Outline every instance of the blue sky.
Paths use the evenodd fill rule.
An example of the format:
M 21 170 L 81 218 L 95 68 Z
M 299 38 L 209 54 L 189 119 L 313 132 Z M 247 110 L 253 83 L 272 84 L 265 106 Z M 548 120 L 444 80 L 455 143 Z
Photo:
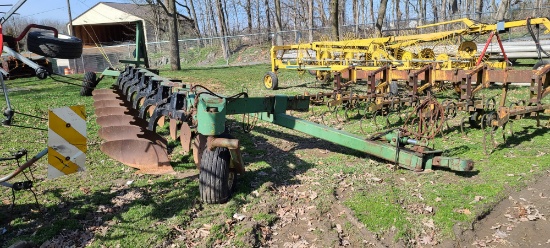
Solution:
M 64 21 L 68 22 L 67 0 L 27 0 L 25 4 L 16 12 L 22 17 L 31 17 L 37 20 L 50 19 Z M 131 3 L 131 0 L 106 0 L 102 1 L 94 0 L 69 0 L 73 19 L 99 2 L 112 2 Z M 15 4 L 18 0 L 5 0 L 0 2 L 2 4 Z M 5 12 L 9 11 L 11 7 L 0 7 L 0 12 Z

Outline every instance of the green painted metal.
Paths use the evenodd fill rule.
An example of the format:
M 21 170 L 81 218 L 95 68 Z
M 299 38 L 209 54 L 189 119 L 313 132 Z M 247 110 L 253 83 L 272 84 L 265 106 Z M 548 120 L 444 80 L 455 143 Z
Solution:
M 101 74 L 103 76 L 109 76 L 118 77 L 120 75 L 120 71 L 114 70 L 110 68 L 108 68 L 104 70 Z
M 135 60 L 119 60 L 120 63 L 129 64 L 133 64 L 137 67 L 142 65 L 146 68 L 149 68 L 148 56 L 146 48 L 146 45 L 143 25 L 142 21 L 136 21 L 136 31 Z M 119 77 L 120 71 L 115 70 L 111 68 L 107 68 L 102 72 L 101 76 L 112 76 Z
M 241 98 L 225 98 L 202 93 L 199 97 L 197 120 L 197 131 L 204 135 L 219 135 L 225 131 L 225 126 L 226 115 L 252 113 L 257 113 L 259 119 L 302 132 L 321 139 L 375 156 L 397 164 L 402 167 L 416 171 L 430 170 L 434 167 L 445 167 L 459 171 L 469 171 L 473 169 L 473 162 L 470 160 L 442 157 L 442 151 L 430 149 L 419 142 L 408 137 L 402 137 L 398 129 L 379 136 L 377 140 L 369 140 L 356 135 L 285 114 L 287 110 L 297 110 L 306 111 L 309 107 L 309 98 L 302 96 L 293 97 L 282 95 L 263 97 Z M 190 93 L 188 96 L 193 99 L 197 97 Z
M 406 147 L 403 145 L 417 142 L 407 137 L 398 137 L 398 131 L 394 131 L 386 135 L 384 139 L 391 141 L 389 142 L 382 140 L 368 140 L 362 137 L 343 131 L 308 121 L 284 114 L 276 114 L 272 115 L 265 113 L 261 113 L 260 119 L 279 125 L 302 132 L 321 139 L 375 156 L 385 160 L 397 163 L 402 167 L 412 170 L 418 171 L 429 170 L 434 166 L 447 167 L 454 170 L 461 171 L 469 171 L 473 169 L 473 162 L 470 160 L 465 160 L 457 158 L 451 158 L 441 157 L 442 151 L 436 150 L 430 150 L 426 147 L 422 147 L 425 151 L 419 152 Z M 434 164 L 434 160 L 441 160 L 439 164 Z M 400 140 L 399 145 L 395 144 L 395 140 Z

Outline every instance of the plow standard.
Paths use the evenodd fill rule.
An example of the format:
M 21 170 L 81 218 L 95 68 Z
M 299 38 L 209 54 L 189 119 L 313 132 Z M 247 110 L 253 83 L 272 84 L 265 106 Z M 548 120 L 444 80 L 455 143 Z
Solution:
M 442 151 L 431 149 L 417 137 L 414 129 L 396 129 L 376 134 L 368 138 L 362 137 L 286 114 L 287 110 L 308 111 L 310 102 L 309 97 L 300 95 L 294 96 L 279 95 L 262 97 L 248 97 L 247 93 L 240 93 L 233 96 L 222 96 L 200 85 L 191 85 L 166 79 L 149 70 L 128 66 L 119 76 L 113 89 L 93 90 L 94 105 L 98 123 L 101 127 L 99 134 L 106 142 L 101 145 L 101 150 L 114 159 L 138 169 L 143 173 L 159 174 L 173 172 L 169 164 L 165 139 L 155 133 L 156 126 L 165 124 L 165 119 L 169 119 L 170 136 L 175 139 L 178 135 L 184 152 L 193 152 L 194 161 L 200 170 L 200 191 L 202 199 L 209 203 L 224 203 L 230 195 L 238 174 L 242 174 L 245 170 L 240 151 L 239 140 L 233 138 L 225 129 L 227 115 L 248 114 L 255 118 L 302 132 L 395 163 L 404 168 L 420 172 L 438 167 L 445 167 L 459 171 L 469 171 L 473 169 L 473 162 L 469 160 L 445 157 Z M 415 115 L 420 120 L 427 118 L 425 108 L 419 108 Z M 424 106 L 432 106 L 427 102 Z

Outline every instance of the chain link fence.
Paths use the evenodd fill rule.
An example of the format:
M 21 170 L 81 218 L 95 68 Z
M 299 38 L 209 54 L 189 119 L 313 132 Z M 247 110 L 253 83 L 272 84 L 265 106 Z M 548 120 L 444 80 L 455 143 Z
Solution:
M 284 45 L 308 42 L 310 41 L 310 30 L 290 30 L 277 33 L 258 33 L 217 37 L 208 37 L 185 39 L 179 41 L 180 56 L 182 64 L 188 66 L 201 66 L 246 63 L 269 63 L 269 49 L 275 42 L 279 35 Z M 109 67 L 123 67 L 119 60 L 134 60 L 135 44 L 129 43 L 113 46 L 105 46 L 84 48 L 82 58 L 70 60 L 57 60 L 58 73 L 64 73 L 66 68 L 75 73 L 84 73 L 88 71 L 100 72 Z M 415 27 L 420 24 L 429 24 L 434 23 L 434 19 L 412 19 L 397 21 L 391 19 L 386 21 L 383 28 L 383 35 L 406 35 L 420 32 L 424 33 L 431 32 L 445 31 L 465 27 L 460 23 L 451 24 L 417 30 Z M 147 46 L 150 66 L 154 68 L 161 68 L 170 64 L 170 47 L 168 41 L 147 43 Z M 341 27 L 340 32 L 341 39 L 345 40 L 350 39 L 374 37 L 376 32 L 373 22 L 356 25 L 345 25 Z M 533 16 L 550 16 L 550 7 L 515 9 L 508 11 L 507 20 L 518 20 Z M 494 12 L 459 14 L 451 16 L 451 19 L 468 18 L 481 23 L 495 23 Z M 312 29 L 312 41 L 329 41 L 331 36 L 331 29 L 326 27 Z M 255 46 L 264 51 L 253 61 L 239 61 L 240 53 L 246 53 L 246 49 Z M 527 29 L 518 28 L 510 31 L 505 38 L 527 36 Z M 224 58 L 222 46 L 225 40 L 231 57 Z

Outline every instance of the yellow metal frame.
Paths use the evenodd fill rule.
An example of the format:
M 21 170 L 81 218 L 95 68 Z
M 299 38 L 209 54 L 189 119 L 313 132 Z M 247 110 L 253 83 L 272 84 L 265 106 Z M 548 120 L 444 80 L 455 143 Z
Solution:
M 465 56 L 456 55 L 451 57 L 444 53 L 434 54 L 433 58 L 427 59 L 418 58 L 419 56 L 414 53 L 411 60 L 403 61 L 400 56 L 414 45 L 443 40 L 457 36 L 470 35 L 481 35 L 498 31 L 499 26 L 507 29 L 527 26 L 527 20 L 510 21 L 497 24 L 483 24 L 465 18 L 455 20 L 426 25 L 417 27 L 418 30 L 450 24 L 462 23 L 467 27 L 455 30 L 422 34 L 361 39 L 356 39 L 341 41 L 324 41 L 278 46 L 273 46 L 270 51 L 271 61 L 271 71 L 276 73 L 278 69 L 302 70 L 313 70 L 319 72 L 316 74 L 341 71 L 352 67 L 356 70 L 376 70 L 384 64 L 389 64 L 399 69 L 418 69 L 429 64 L 437 64 L 439 70 L 471 69 L 475 67 L 479 53 L 461 53 Z M 550 21 L 546 18 L 531 18 L 529 24 L 534 25 L 540 24 L 546 27 L 545 33 L 550 33 Z M 495 68 L 505 68 L 507 63 L 495 61 L 486 61 L 485 64 Z M 296 58 L 290 59 L 283 59 L 283 54 L 289 51 L 296 51 Z M 315 52 L 315 57 L 310 53 Z M 349 80 L 354 81 L 352 76 Z

